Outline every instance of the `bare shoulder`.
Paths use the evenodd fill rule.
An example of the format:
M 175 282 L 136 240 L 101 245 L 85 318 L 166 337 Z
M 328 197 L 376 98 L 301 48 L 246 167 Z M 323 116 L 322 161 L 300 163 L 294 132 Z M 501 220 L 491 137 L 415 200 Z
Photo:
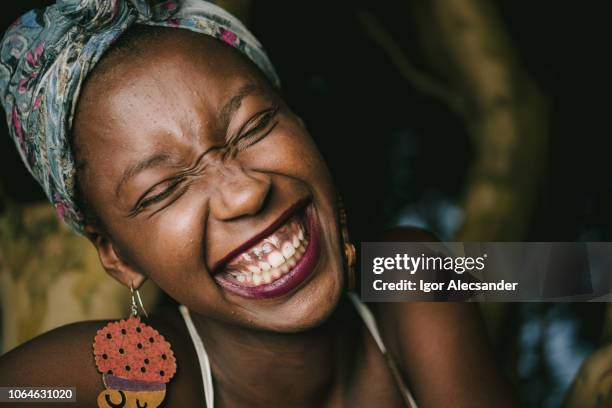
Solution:
M 518 406 L 510 386 L 496 365 L 477 306 L 472 303 L 432 302 L 390 302 L 371 305 L 384 341 L 390 353 L 398 364 L 402 373 L 409 383 L 420 405 L 429 406 L 458 406 L 483 407 L 496 406 L 511 407 Z M 439 242 L 437 238 L 426 230 L 402 227 L 387 231 L 381 237 L 380 241 L 411 242 Z
M 96 332 L 111 321 L 108 320 L 78 322 L 60 327 L 45 333 L 0 356 L 0 386 L 67 386 L 76 388 L 77 406 L 90 407 L 97 406 L 96 400 L 98 395 L 104 388 L 102 377 L 96 366 L 93 353 L 93 343 Z M 144 322 L 155 328 L 170 342 L 177 361 L 178 370 L 175 376 L 167 386 L 165 406 L 190 406 L 183 403 L 201 398 L 203 394 L 197 357 L 188 334 L 177 312 L 173 315 L 165 313 L 152 317 Z
M 68 386 L 76 388 L 78 406 L 96 406 L 95 400 L 103 385 L 94 361 L 92 347 L 94 337 L 98 329 L 104 326 L 109 321 L 85 321 L 62 326 L 41 335 L 0 356 L 0 386 Z

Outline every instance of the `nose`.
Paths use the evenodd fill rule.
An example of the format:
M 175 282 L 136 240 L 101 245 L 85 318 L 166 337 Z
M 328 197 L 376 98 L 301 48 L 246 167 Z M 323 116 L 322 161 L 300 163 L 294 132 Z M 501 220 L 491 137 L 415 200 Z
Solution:
M 221 221 L 229 221 L 243 216 L 256 214 L 260 211 L 270 191 L 271 185 L 271 181 L 268 175 L 263 173 L 250 171 L 240 168 L 235 168 L 230 170 L 226 169 L 220 180 L 210 201 L 210 210 L 212 216 Z

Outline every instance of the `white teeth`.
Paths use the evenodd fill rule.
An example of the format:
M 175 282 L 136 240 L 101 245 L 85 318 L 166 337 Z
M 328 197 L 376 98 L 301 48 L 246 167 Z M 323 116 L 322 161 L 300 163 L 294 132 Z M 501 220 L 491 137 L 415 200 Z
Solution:
M 261 273 L 261 269 L 256 266 L 252 265 L 248 265 L 247 267 L 249 271 L 255 274 L 257 274 Z
M 268 255 L 268 261 L 271 266 L 273 267 L 277 267 L 284 263 L 285 259 L 281 253 L 276 251 L 273 252 Z
M 295 267 L 305 253 L 308 243 L 305 227 L 295 220 L 282 226 L 273 234 L 264 239 L 260 243 L 241 255 L 228 266 L 228 277 L 239 283 L 249 286 L 257 286 L 274 282 Z
M 262 280 L 262 276 L 260 275 L 253 275 L 253 282 L 256 286 L 261 284 Z
M 288 259 L 292 257 L 295 253 L 295 249 L 291 243 L 287 242 L 283 244 L 282 249 L 282 253 L 285 259 Z
M 263 281 L 266 283 L 270 283 L 272 282 L 272 278 L 270 272 L 268 271 L 264 272 L 263 273 Z
M 259 261 L 258 267 L 253 265 L 246 265 L 247 271 L 240 272 L 238 271 L 232 271 L 228 273 L 239 282 L 255 286 L 263 284 L 268 284 L 278 279 L 296 265 L 305 251 L 308 242 L 304 241 L 295 249 L 291 243 L 287 242 L 283 245 L 283 254 L 278 251 L 274 251 L 268 255 L 268 262 Z
M 279 238 L 273 235 L 265 240 L 268 240 L 273 245 L 277 247 L 279 246 L 280 242 Z

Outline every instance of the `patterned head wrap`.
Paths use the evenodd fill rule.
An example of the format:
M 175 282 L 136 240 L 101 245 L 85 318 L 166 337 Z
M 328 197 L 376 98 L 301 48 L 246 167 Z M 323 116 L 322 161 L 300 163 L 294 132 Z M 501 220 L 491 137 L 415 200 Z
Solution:
M 82 232 L 84 217 L 75 204 L 75 165 L 70 146 L 70 132 L 77 99 L 84 79 L 111 44 L 133 24 L 181 28 L 205 34 L 226 42 L 243 53 L 258 66 L 274 85 L 279 86 L 279 81 L 273 67 L 257 39 L 234 17 L 219 7 L 203 0 L 58 0 L 56 4 L 43 9 L 28 12 L 11 25 L 0 44 L 0 92 L 11 135 L 29 171 L 41 185 L 60 216 L 77 232 Z

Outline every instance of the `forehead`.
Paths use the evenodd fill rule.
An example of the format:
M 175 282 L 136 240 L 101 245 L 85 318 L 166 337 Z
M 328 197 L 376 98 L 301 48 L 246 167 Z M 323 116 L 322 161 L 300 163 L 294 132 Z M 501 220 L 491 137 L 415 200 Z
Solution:
M 172 28 L 166 37 L 140 43 L 139 48 L 120 52 L 101 62 L 85 85 L 78 102 L 74 125 L 75 149 L 81 165 L 79 176 L 97 183 L 118 179 L 122 170 L 138 159 L 156 150 L 184 155 L 180 152 L 192 151 L 208 135 L 219 134 L 224 112 L 236 96 L 247 91 L 253 96 L 268 97 L 275 93 L 261 72 L 240 52 L 208 36 Z
M 235 94 L 249 84 L 265 93 L 273 91 L 263 75 L 245 56 L 231 47 L 205 35 L 179 29 L 166 29 L 165 35 L 138 44 L 102 60 L 86 83 L 78 102 L 74 125 L 74 132 L 79 149 L 86 148 L 91 138 L 100 141 L 119 134 L 128 135 L 186 131 L 176 126 L 200 127 L 213 126 L 213 120 L 220 115 L 224 104 Z M 197 132 L 205 129 L 188 129 Z
M 90 76 L 78 101 L 77 116 L 105 116 L 110 119 L 127 115 L 132 118 L 139 118 L 144 115 L 163 113 L 169 104 L 180 104 L 186 102 L 198 102 L 199 107 L 219 108 L 218 102 L 222 101 L 238 87 L 248 81 L 266 88 L 267 83 L 263 76 L 251 62 L 237 50 L 208 36 L 180 29 L 164 29 L 163 35 L 157 35 L 149 40 L 145 38 L 118 52 L 110 51 L 108 57 L 103 58 Z

